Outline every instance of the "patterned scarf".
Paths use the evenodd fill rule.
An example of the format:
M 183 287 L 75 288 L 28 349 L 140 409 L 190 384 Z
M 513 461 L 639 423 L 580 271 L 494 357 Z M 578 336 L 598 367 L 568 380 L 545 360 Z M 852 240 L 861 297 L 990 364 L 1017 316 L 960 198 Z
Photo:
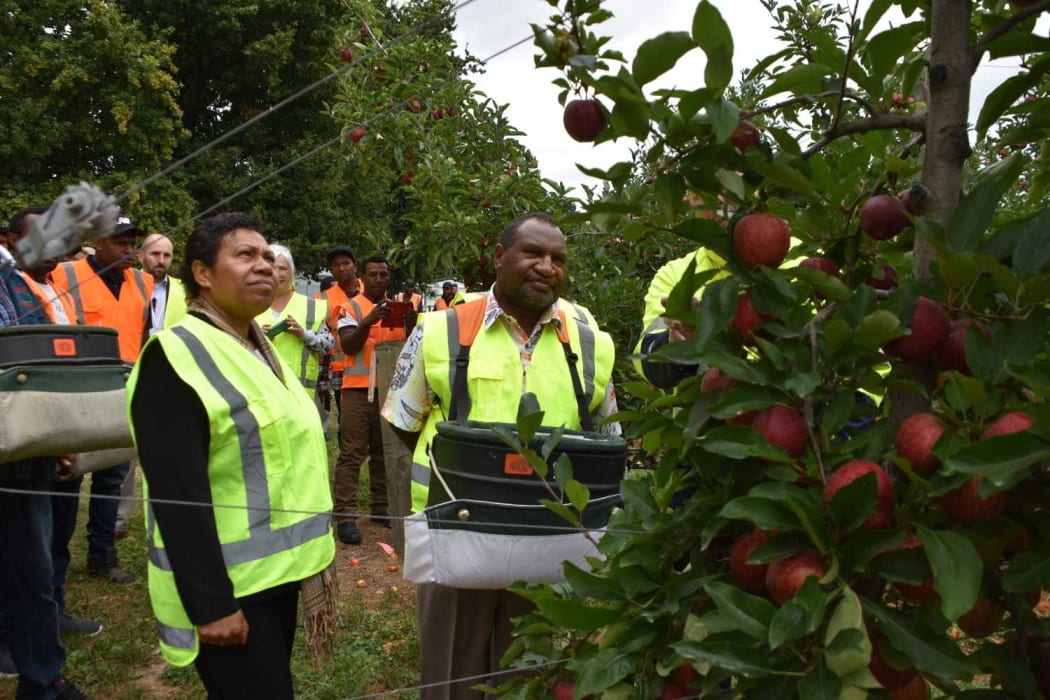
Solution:
M 330 643 L 337 626 L 337 612 L 338 584 L 334 561 L 326 569 L 301 581 L 300 589 L 305 631 L 305 646 L 314 657 L 317 664 L 330 657 L 331 651 Z M 268 365 L 283 384 L 284 380 L 280 364 L 273 348 L 256 322 L 251 320 L 247 340 L 240 336 L 226 320 L 225 316 L 211 301 L 198 296 L 188 301 L 187 311 L 203 316 L 206 320 L 235 338 L 246 348 Z M 297 382 L 294 390 L 298 390 Z

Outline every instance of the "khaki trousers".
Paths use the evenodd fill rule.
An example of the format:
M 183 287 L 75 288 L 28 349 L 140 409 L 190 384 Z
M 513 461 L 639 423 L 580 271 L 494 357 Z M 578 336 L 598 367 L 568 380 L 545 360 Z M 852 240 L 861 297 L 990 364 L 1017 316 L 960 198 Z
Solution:
M 364 389 L 346 389 L 341 392 L 340 441 L 340 451 L 335 470 L 335 521 L 350 519 L 339 514 L 359 511 L 358 496 L 361 467 L 367 457 L 369 461 L 369 473 L 371 514 L 384 514 L 388 513 L 388 504 L 385 461 L 378 396 L 372 403 L 368 399 L 368 391 Z

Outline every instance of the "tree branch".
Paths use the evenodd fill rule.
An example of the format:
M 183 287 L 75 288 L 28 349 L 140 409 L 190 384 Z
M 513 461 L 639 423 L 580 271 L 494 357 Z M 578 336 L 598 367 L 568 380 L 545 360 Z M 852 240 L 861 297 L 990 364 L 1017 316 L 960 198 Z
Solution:
M 799 96 L 765 107 L 741 113 L 741 118 L 747 119 L 753 116 L 774 112 L 787 107 L 799 104 L 814 104 L 823 98 L 844 98 L 851 99 L 862 105 L 872 115 L 879 114 L 879 110 L 870 102 L 861 96 L 853 93 L 834 90 L 808 95 Z
M 854 39 L 855 37 L 854 32 L 856 28 L 856 17 L 858 10 L 859 0 L 855 0 L 850 17 L 850 29 L 849 38 L 838 102 L 836 106 L 830 131 L 834 131 L 839 125 L 841 121 L 842 109 L 846 92 L 850 66 L 852 62 L 855 48 Z
M 833 129 L 829 129 L 820 140 L 815 143 L 801 155 L 805 159 L 811 157 L 821 150 L 824 146 L 841 137 L 870 131 L 886 129 L 906 129 L 924 133 L 926 125 L 924 116 L 920 114 L 876 114 L 869 118 L 852 121 L 840 124 Z
M 991 43 L 1005 34 L 1016 25 L 1030 18 L 1050 9 L 1050 0 L 1045 0 L 1036 4 L 1014 13 L 1000 24 L 992 29 L 974 44 L 970 74 L 975 73 L 981 58 Z

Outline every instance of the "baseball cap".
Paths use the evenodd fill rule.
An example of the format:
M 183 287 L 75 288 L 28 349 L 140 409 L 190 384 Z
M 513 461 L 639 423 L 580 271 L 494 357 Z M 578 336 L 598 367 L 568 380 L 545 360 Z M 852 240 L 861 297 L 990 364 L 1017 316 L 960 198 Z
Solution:
M 117 218 L 117 224 L 114 229 L 112 236 L 121 236 L 131 234 L 138 236 L 141 236 L 143 232 L 127 217 L 121 217 Z
M 326 252 L 326 262 L 330 265 L 334 257 L 341 255 L 349 256 L 356 266 L 356 256 L 352 248 L 348 245 L 337 245 Z
M 451 282 L 447 281 L 443 283 L 442 288 L 445 289 L 449 289 L 454 288 L 458 286 Z

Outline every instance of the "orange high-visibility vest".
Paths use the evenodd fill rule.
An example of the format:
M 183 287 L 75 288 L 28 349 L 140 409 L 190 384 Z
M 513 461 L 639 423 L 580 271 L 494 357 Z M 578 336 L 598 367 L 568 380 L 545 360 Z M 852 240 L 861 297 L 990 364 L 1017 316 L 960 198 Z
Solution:
M 331 373 L 340 373 L 344 371 L 345 363 L 345 356 L 342 349 L 337 329 L 338 313 L 339 308 L 351 300 L 339 285 L 335 284 L 323 293 L 316 295 L 316 299 L 325 299 L 327 303 L 327 313 L 325 321 L 335 337 L 335 344 L 331 353 L 330 368 Z
M 121 359 L 130 363 L 136 362 L 140 351 L 146 326 L 154 281 L 151 275 L 145 275 L 139 270 L 130 268 L 123 271 L 123 279 L 119 300 L 115 297 L 86 258 L 61 264 L 58 269 L 62 272 L 55 275 L 56 286 L 67 292 L 72 300 L 77 324 L 107 327 L 117 330 Z
M 57 323 L 52 302 L 53 295 L 49 293 L 27 273 L 22 271 L 22 276 L 27 285 L 53 324 Z M 57 295 L 58 300 L 63 308 L 70 324 L 77 323 L 76 313 L 70 295 L 62 291 L 49 272 L 48 282 Z
M 376 343 L 383 342 L 405 340 L 406 336 L 403 327 L 389 328 L 383 327 L 381 322 L 377 322 L 371 327 L 364 345 L 359 352 L 353 355 L 346 355 L 342 385 L 342 389 L 361 388 L 369 388 L 371 384 L 371 371 L 374 358 L 374 348 Z M 375 306 L 364 294 L 358 294 L 339 309 L 338 317 L 348 314 L 360 321 L 368 315 Z

